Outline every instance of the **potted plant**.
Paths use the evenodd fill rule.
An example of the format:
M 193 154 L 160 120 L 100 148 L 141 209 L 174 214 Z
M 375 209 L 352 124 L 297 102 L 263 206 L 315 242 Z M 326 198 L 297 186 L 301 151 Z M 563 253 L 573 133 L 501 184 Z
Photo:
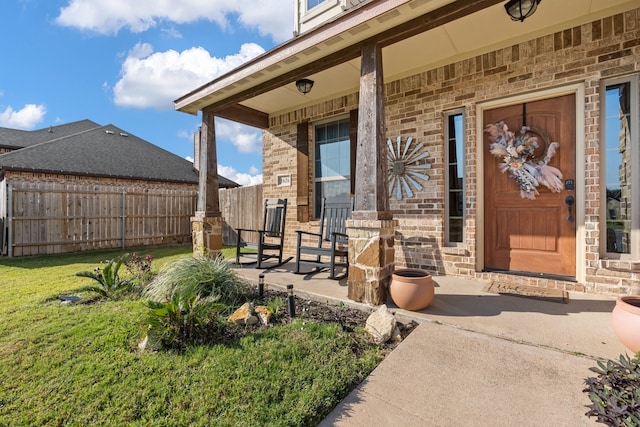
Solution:
M 396 305 L 400 308 L 413 311 L 422 310 L 431 304 L 435 293 L 433 281 L 431 276 L 427 271 L 416 269 L 402 269 L 394 272 L 389 287 L 389 294 Z
M 640 296 L 619 296 L 616 301 L 612 314 L 612 327 L 616 335 L 626 347 L 634 353 L 640 352 Z

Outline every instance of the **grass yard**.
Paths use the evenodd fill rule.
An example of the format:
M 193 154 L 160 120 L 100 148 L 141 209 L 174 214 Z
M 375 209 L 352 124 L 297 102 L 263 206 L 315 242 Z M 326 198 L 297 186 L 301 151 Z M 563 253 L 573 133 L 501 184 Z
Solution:
M 75 276 L 75 272 L 91 270 L 103 261 L 123 255 L 122 250 L 15 259 L 0 258 L 0 426 L 28 426 L 51 425 L 80 426 L 98 425 L 181 426 L 295 426 L 316 425 L 358 383 L 370 373 L 383 357 L 380 350 L 369 342 L 363 330 L 347 333 L 337 324 L 306 321 L 302 316 L 289 323 L 261 329 L 253 333 L 223 343 L 189 347 L 185 352 L 167 351 L 138 353 L 137 344 L 146 334 L 145 316 L 148 311 L 142 300 L 112 301 L 105 300 L 89 304 L 63 305 L 57 295 L 70 294 L 88 283 L 89 279 Z M 163 264 L 190 254 L 191 246 L 138 250 L 143 255 L 153 253 L 152 271 L 156 271 Z

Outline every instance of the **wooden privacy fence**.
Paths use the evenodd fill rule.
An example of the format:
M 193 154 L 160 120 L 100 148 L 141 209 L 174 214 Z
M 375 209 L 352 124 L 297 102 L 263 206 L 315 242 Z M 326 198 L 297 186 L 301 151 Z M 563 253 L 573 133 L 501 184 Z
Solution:
M 241 187 L 219 190 L 219 204 L 221 212 L 225 222 L 223 224 L 223 245 L 236 245 L 237 234 L 235 230 L 239 228 L 246 229 L 261 229 L 264 203 L 262 185 L 254 185 L 256 186 Z M 257 236 L 246 236 L 255 240 Z
M 196 211 L 197 190 L 161 188 L 163 189 L 128 188 L 106 185 L 69 185 L 53 183 L 29 183 L 11 183 L 8 188 L 5 224 L 7 231 L 6 254 L 10 256 L 63 253 L 100 249 L 133 247 L 137 246 L 187 243 L 191 241 L 191 228 L 190 219 Z

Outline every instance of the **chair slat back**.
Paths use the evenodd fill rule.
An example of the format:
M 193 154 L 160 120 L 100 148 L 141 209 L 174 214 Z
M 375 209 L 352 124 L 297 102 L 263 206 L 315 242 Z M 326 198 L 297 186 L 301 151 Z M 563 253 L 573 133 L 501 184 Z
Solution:
M 269 237 L 281 237 L 285 230 L 287 199 L 266 199 L 265 201 L 263 229 L 266 233 L 264 234 Z
M 346 220 L 351 217 L 353 209 L 353 197 L 336 197 L 334 198 L 328 198 L 324 199 L 322 209 L 320 225 L 320 233 L 325 241 L 331 241 L 333 233 L 346 233 Z M 346 242 L 346 239 L 338 237 L 338 242 Z

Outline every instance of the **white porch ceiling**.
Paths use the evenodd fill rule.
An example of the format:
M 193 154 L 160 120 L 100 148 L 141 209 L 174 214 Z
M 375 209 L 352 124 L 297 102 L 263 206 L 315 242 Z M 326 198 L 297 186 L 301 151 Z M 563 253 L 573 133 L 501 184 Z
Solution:
M 583 24 L 610 15 L 637 8 L 639 4 L 637 0 L 543 0 L 534 15 L 522 23 L 511 21 L 504 10 L 503 2 L 436 28 L 383 48 L 383 60 L 384 80 L 388 82 L 426 70 L 474 56 L 563 29 Z M 286 50 L 279 52 L 268 52 L 251 66 L 206 85 L 176 101 L 176 109 L 193 113 L 200 109 L 258 85 L 285 73 L 293 71 L 359 40 L 364 40 L 387 29 L 400 25 L 418 16 L 455 2 L 444 0 L 387 0 L 380 3 L 385 7 L 396 6 L 384 15 L 384 19 L 363 17 L 355 26 L 341 28 L 335 25 L 332 31 L 307 40 L 311 44 L 289 54 Z M 298 92 L 293 82 L 242 101 L 242 105 L 271 115 L 293 110 L 339 96 L 357 92 L 359 85 L 360 59 L 356 58 L 320 72 L 304 76 L 316 82 L 310 93 L 303 95 Z

